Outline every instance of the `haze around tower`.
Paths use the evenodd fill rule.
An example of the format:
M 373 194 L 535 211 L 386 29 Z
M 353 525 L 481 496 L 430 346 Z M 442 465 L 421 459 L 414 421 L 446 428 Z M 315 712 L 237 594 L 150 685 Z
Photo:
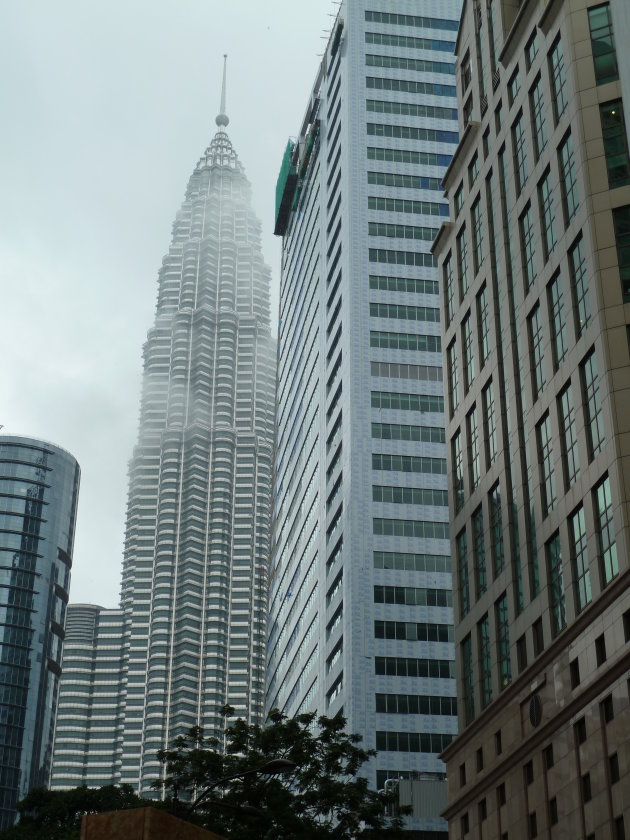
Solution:
M 252 184 L 254 210 L 262 221 L 264 258 L 272 268 L 272 318 L 276 329 L 280 249 L 272 234 L 275 181 L 286 140 L 302 117 L 303 93 L 314 73 L 335 6 L 330 0 L 301 4 L 278 0 L 265 4 L 241 0 L 229 4 L 136 0 L 124 4 L 32 1 L 27 4 L 2 4 L 0 11 L 0 66 L 4 81 L 0 94 L 5 129 L 0 136 L 0 416 L 4 431 L 47 438 L 72 451 L 83 468 L 71 600 L 114 606 L 118 600 L 127 482 L 126 472 L 135 437 L 141 370 L 141 347 L 154 312 L 157 274 L 189 171 L 217 129 L 224 52 L 228 54 L 227 97 L 228 131 Z

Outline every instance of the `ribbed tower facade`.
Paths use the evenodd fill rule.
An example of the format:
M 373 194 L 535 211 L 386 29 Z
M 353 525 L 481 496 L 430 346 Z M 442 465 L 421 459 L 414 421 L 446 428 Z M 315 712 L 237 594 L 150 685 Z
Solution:
M 251 207 L 249 183 L 225 130 L 228 122 L 223 99 L 217 133 L 192 173 L 184 201 L 174 223 L 171 246 L 160 271 L 156 316 L 144 348 L 144 374 L 139 433 L 131 464 L 121 599 L 124 632 L 122 726 L 112 759 L 112 780 L 131 784 L 145 794 L 162 770 L 156 752 L 197 723 L 209 734 L 222 732 L 221 706 L 231 704 L 242 718 L 260 722 L 264 708 L 264 662 L 275 383 L 275 343 L 271 338 L 269 310 L 270 271 L 262 259 L 259 223 Z M 62 787 L 76 783 L 68 762 L 73 745 L 55 757 L 55 777 L 63 772 Z

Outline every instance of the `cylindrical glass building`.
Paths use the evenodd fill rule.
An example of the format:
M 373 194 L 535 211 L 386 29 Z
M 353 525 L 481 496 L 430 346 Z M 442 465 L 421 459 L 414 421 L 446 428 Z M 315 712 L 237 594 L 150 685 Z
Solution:
M 48 785 L 66 610 L 68 600 L 80 475 L 78 463 L 72 455 L 55 445 L 29 438 L 1 435 L 0 440 L 0 831 L 14 824 L 17 802 L 31 789 Z

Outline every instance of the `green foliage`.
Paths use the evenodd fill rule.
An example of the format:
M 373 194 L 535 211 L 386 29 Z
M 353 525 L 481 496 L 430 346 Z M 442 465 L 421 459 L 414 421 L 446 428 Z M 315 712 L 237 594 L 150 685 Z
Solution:
M 86 814 L 127 809 L 147 806 L 147 801 L 136 796 L 130 784 L 119 787 L 110 785 L 95 789 L 80 787 L 65 791 L 52 791 L 41 789 L 32 790 L 18 805 L 20 821 L 17 825 L 0 833 L 1 840 L 79 840 L 82 815 Z
M 219 752 L 219 742 L 214 738 L 204 738 L 201 728 L 193 728 L 186 737 L 177 738 L 171 750 L 161 751 L 157 757 L 166 764 L 166 779 L 156 784 L 177 795 L 178 802 L 171 802 L 180 817 L 193 820 L 218 833 L 237 840 L 275 840 L 335 838 L 353 838 L 363 834 L 385 838 L 403 837 L 400 817 L 388 818 L 385 811 L 395 800 L 368 789 L 367 780 L 357 775 L 361 768 L 375 753 L 360 748 L 361 736 L 345 733 L 345 718 L 340 715 L 330 718 L 304 714 L 291 719 L 274 709 L 266 727 L 250 725 L 239 719 L 226 727 L 224 753 Z M 285 775 L 263 775 L 253 771 L 279 757 L 297 764 L 296 769 Z M 188 812 L 195 799 L 202 798 L 192 817 Z M 238 776 L 227 783 L 220 781 L 230 776 Z M 224 711 L 227 718 L 234 711 L 228 707 Z M 243 812 L 256 809 L 255 816 Z

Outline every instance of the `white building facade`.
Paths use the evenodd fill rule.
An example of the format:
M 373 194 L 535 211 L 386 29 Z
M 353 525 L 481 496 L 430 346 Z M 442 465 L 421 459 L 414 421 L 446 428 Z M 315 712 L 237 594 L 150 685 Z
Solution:
M 448 211 L 440 182 L 458 142 L 454 50 L 461 4 L 456 0 L 430 2 L 346 0 L 341 5 L 309 100 L 297 143 L 289 142 L 278 182 L 275 232 L 283 237 L 280 307 L 273 524 L 269 617 L 267 705 L 291 715 L 308 710 L 332 716 L 343 709 L 350 731 L 361 733 L 364 746 L 378 751 L 367 772 L 372 786 L 382 788 L 388 780 L 411 778 L 442 779 L 445 767 L 437 756 L 457 732 L 445 439 L 438 278 L 431 243 Z M 447 829 L 436 810 L 410 822 L 413 829 L 440 833 Z

